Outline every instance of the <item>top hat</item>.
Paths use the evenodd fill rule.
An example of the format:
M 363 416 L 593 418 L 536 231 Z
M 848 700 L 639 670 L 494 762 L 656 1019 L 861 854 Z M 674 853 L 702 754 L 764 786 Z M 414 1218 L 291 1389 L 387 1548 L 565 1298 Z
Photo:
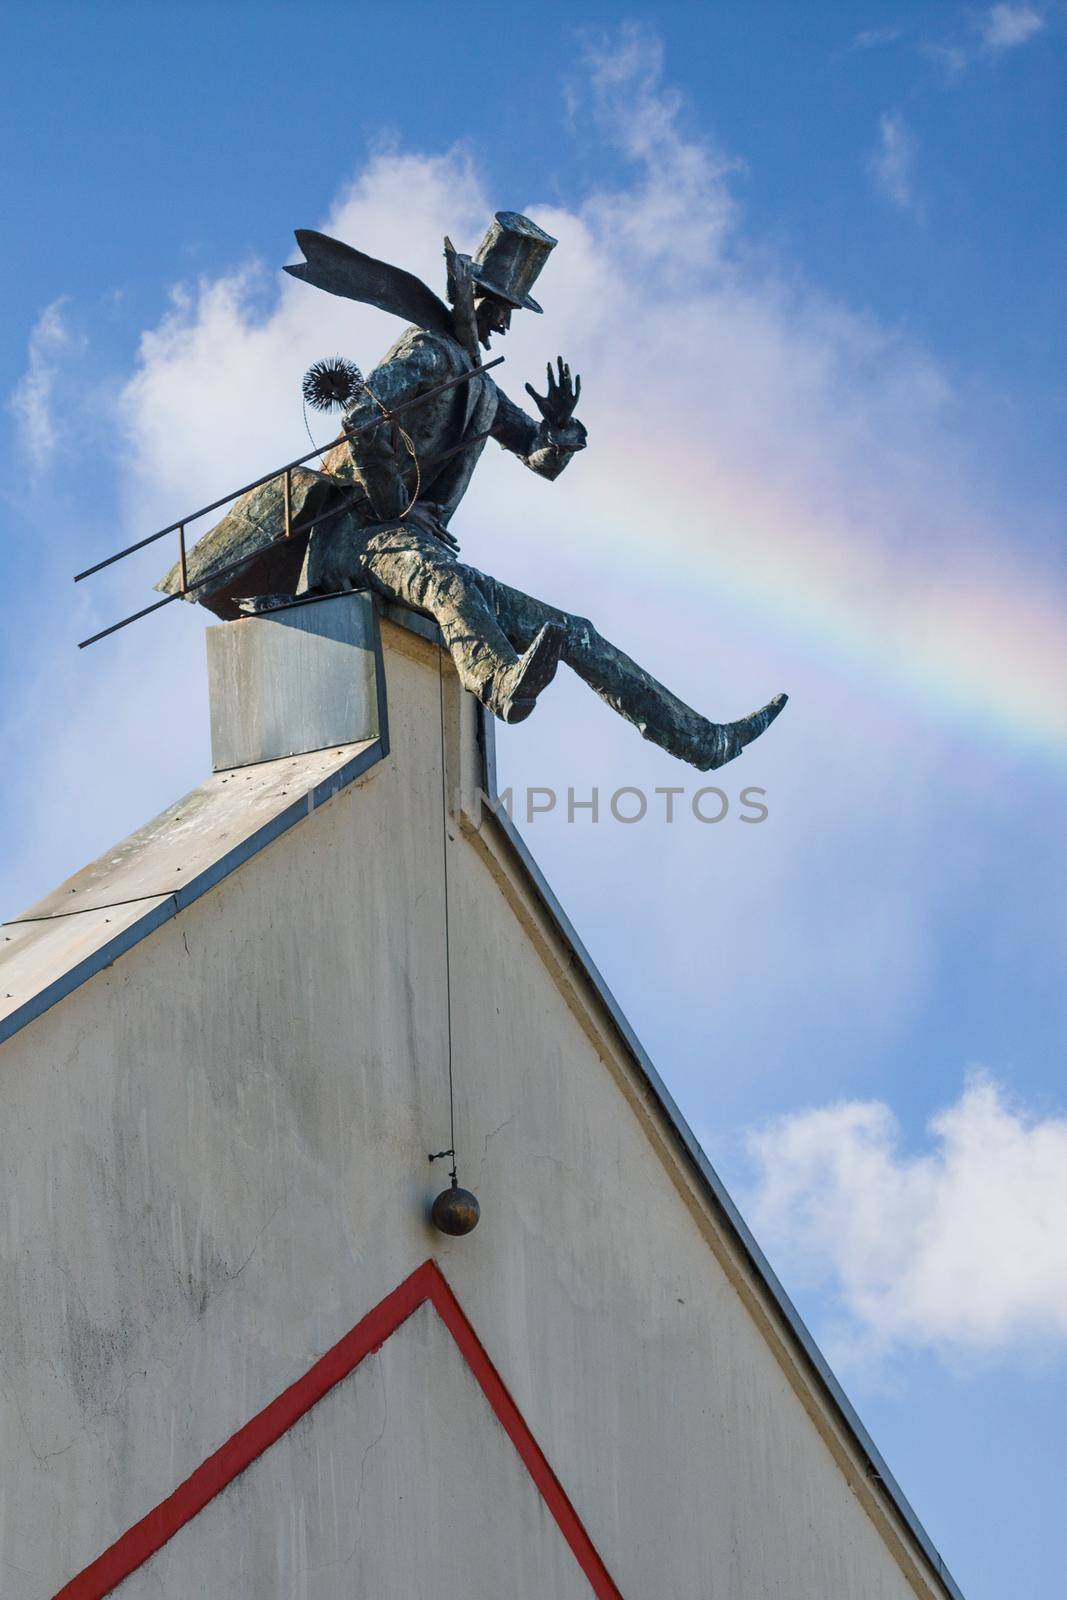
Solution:
M 510 212 L 498 212 L 471 262 L 470 274 L 478 288 L 491 293 L 515 307 L 540 313 L 543 309 L 528 292 L 538 276 L 549 254 L 558 242 L 525 216 Z

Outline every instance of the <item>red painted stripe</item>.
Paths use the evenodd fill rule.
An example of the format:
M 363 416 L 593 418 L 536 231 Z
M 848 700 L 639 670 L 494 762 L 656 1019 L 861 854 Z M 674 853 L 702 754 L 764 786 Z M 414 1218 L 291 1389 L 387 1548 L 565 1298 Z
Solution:
M 53 1600 L 101 1600 L 153 1555 L 219 1493 L 282 1436 L 340 1381 L 381 1344 L 430 1296 L 433 1287 L 432 1262 L 426 1262 L 390 1294 L 304 1374 L 201 1464 L 179 1487 L 58 1592 Z
M 431 1298 L 499 1420 L 515 1447 L 592 1588 L 598 1600 L 623 1600 L 570 1501 L 474 1331 L 449 1285 L 433 1260 L 425 1264 L 432 1270 L 434 1281 Z
M 440 1269 L 432 1259 L 422 1264 L 305 1373 L 201 1464 L 178 1488 L 57 1593 L 53 1600 L 102 1600 L 145 1562 L 376 1349 L 427 1299 L 432 1303 L 452 1335 L 503 1428 L 514 1445 L 598 1600 L 622 1599 L 567 1496 L 491 1362 Z

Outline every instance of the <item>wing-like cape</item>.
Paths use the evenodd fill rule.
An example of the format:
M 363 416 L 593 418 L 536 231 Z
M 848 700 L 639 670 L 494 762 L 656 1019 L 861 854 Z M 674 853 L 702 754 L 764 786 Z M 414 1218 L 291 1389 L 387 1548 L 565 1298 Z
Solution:
M 316 231 L 297 229 L 295 237 L 306 258 L 305 262 L 286 266 L 284 270 L 293 276 L 327 292 L 373 305 L 427 330 L 455 337 L 452 314 L 444 302 L 413 274 L 371 257 L 352 247 Z

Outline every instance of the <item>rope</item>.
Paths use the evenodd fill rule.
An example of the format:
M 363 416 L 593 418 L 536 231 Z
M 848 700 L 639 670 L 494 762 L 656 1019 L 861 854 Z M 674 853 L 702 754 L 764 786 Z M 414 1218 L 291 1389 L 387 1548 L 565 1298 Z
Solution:
M 384 421 L 390 425 L 393 431 L 394 439 L 398 435 L 403 442 L 415 466 L 415 489 L 407 505 L 399 515 L 398 520 L 404 520 L 417 502 L 421 489 L 421 468 L 413 440 L 364 379 L 363 388 L 377 407 Z
M 325 459 L 323 452 L 334 447 L 338 440 L 333 441 L 330 445 L 319 447 L 316 442 L 310 428 L 307 412 L 307 402 L 303 401 L 303 415 L 305 428 L 309 439 L 312 445 L 318 451 L 321 470 L 326 473 Z

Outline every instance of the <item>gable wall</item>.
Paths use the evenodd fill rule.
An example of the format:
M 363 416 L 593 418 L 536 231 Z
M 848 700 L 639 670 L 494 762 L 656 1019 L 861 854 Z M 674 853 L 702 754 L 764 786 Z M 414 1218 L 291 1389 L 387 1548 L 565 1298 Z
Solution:
M 0 1591 L 12 1600 L 43 1600 L 169 1491 L 430 1254 L 436 1257 L 625 1597 L 663 1592 L 728 1600 L 889 1600 L 927 1590 L 916 1567 L 910 1584 L 718 1260 L 697 1217 L 620 1089 L 620 1065 L 537 955 L 499 880 L 505 869 L 452 823 L 449 853 L 456 1115 L 461 1178 L 480 1195 L 484 1217 L 469 1239 L 448 1242 L 424 1221 L 446 1165 L 425 1160 L 448 1141 L 437 671 L 390 633 L 386 657 L 391 745 L 388 759 L 138 947 L 18 1035 L 0 1053 L 0 1112 L 5 1150 L 0 1223 L 0 1428 Z M 277 1541 L 277 1600 L 292 1593 L 295 1544 Z M 476 1538 L 505 1538 L 510 1519 L 489 1500 Z M 433 1435 L 432 1388 L 409 1395 Z M 366 1469 L 398 1472 L 385 1437 Z M 217 1600 L 246 1600 L 240 1587 L 222 1587 Z M 441 1593 L 431 1570 L 416 1593 Z M 400 1378 L 389 1405 L 406 1404 Z

